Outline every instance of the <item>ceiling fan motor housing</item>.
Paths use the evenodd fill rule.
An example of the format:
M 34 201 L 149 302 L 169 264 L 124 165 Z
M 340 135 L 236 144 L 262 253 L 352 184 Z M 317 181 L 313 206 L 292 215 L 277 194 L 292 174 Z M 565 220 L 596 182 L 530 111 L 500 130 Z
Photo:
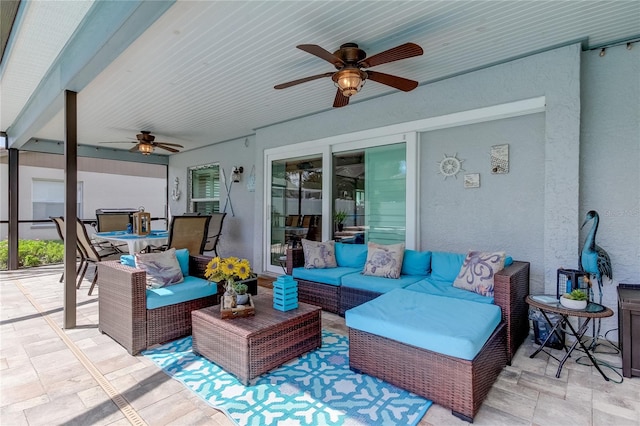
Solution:
M 341 45 L 339 50 L 333 53 L 334 55 L 342 59 L 345 63 L 350 64 L 354 64 L 362 60 L 366 57 L 366 52 L 358 47 L 358 45 L 354 43 L 346 43 Z M 336 65 L 336 69 L 341 69 L 343 66 Z

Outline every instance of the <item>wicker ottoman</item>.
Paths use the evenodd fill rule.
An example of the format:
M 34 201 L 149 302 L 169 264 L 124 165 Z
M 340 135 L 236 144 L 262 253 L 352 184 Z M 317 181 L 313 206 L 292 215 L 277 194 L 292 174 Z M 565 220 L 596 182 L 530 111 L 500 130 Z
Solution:
M 253 297 L 255 308 L 255 316 L 230 319 L 221 319 L 219 305 L 198 310 L 192 312 L 193 351 L 205 357 L 236 377 L 245 385 L 252 379 L 306 352 L 321 347 L 321 308 L 300 302 L 297 309 L 284 312 L 273 309 L 271 296 L 259 295 Z

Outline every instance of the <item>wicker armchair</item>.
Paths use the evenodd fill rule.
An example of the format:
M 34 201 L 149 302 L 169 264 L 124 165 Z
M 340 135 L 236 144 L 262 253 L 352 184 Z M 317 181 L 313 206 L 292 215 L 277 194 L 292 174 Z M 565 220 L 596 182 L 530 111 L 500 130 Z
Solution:
M 123 265 L 117 261 L 106 261 L 98 264 L 99 276 L 99 331 L 108 335 L 124 347 L 132 356 L 153 345 L 166 342 L 191 334 L 191 311 L 214 305 L 219 303 L 219 294 L 154 309 L 146 309 L 146 271 Z M 204 278 L 204 272 L 210 259 L 204 256 L 190 256 L 189 263 L 190 275 Z

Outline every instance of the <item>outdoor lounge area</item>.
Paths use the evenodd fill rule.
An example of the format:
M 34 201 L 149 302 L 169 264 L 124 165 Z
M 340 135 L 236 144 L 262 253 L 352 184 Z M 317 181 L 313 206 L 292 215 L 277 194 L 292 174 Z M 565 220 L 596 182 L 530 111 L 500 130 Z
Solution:
M 225 414 L 214 409 L 179 382 L 172 379 L 144 355 L 130 356 L 122 346 L 97 330 L 99 286 L 92 297 L 82 291 L 78 291 L 78 328 L 61 331 L 62 307 L 62 289 L 58 282 L 61 267 L 43 267 L 34 269 L 5 273 L 1 277 L 0 295 L 2 302 L 2 373 L 0 400 L 2 405 L 0 415 L 3 424 L 49 425 L 54 424 L 165 424 L 186 425 L 197 424 L 228 425 L 232 424 Z M 640 384 L 637 379 L 625 379 L 622 385 L 604 381 L 593 367 L 578 364 L 574 358 L 569 360 L 558 379 L 554 377 L 559 362 L 546 355 L 529 358 L 535 347 L 531 334 L 518 350 L 511 364 L 503 369 L 474 420 L 476 425 L 517 424 L 558 425 L 635 425 L 640 419 Z M 451 410 L 433 404 L 418 425 L 454 425 L 467 423 L 451 415 Z M 334 314 L 322 312 L 322 329 L 341 335 L 347 335 L 344 319 Z M 620 365 L 620 355 L 597 354 L 597 358 L 612 365 Z M 260 285 L 257 292 L 270 298 L 272 289 Z M 269 286 L 269 280 L 260 283 Z M 553 350 L 555 356 L 561 351 Z
M 640 417 L 640 1 L 592 1 L 437 1 L 1 0 L 0 5 L 0 425 L 20 425 L 386 425 L 639 425 Z

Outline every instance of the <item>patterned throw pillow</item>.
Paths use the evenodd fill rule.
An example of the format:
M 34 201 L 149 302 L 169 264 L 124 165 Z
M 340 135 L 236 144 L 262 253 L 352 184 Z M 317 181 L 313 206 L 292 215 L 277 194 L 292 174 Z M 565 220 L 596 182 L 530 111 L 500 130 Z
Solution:
M 458 275 L 452 286 L 462 289 L 475 292 L 481 295 L 490 297 L 494 297 L 494 278 L 495 274 L 504 268 L 506 252 L 498 252 L 490 253 L 475 251 L 469 251 L 465 259 Z
M 302 243 L 305 261 L 304 268 L 311 269 L 320 269 L 337 267 L 335 252 L 335 245 L 334 241 L 319 242 L 310 240 L 302 239 Z
M 363 275 L 377 276 L 396 279 L 400 277 L 403 261 L 405 244 L 401 243 L 390 245 L 383 245 L 370 242 L 368 244 L 367 260 L 363 270 Z
M 135 259 L 136 267 L 146 271 L 147 289 L 159 288 L 179 283 L 183 281 L 183 275 L 178 261 L 176 255 L 176 249 L 172 248 L 163 252 L 143 254 L 135 253 Z

